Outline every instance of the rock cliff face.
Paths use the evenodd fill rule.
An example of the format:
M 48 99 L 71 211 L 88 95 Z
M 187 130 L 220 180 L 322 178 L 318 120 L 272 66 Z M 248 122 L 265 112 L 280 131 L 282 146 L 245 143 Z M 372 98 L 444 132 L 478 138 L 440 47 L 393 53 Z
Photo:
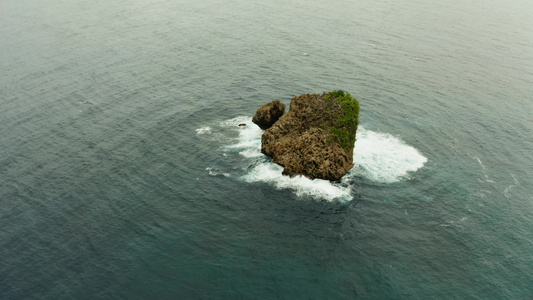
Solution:
M 353 166 L 353 149 L 358 122 L 359 102 L 343 91 L 335 91 L 330 93 L 318 94 L 303 94 L 292 99 L 289 112 L 280 117 L 278 121 L 263 133 L 261 152 L 272 158 L 274 162 L 284 167 L 283 174 L 292 176 L 300 174 L 312 179 L 319 178 L 334 181 L 338 180 L 348 172 Z

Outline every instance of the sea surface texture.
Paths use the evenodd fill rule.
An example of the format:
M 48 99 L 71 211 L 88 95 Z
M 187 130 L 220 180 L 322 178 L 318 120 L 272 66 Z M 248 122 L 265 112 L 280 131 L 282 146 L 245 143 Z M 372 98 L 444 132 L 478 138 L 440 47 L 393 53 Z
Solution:
M 533 5 L 531 1 L 409 0 L 405 1 L 235 0 L 175 1 L 165 0 L 1 0 L 0 9 L 0 299 L 533 299 Z M 340 89 L 346 90 L 361 102 L 360 125 L 354 151 L 354 167 L 340 182 L 281 176 L 281 168 L 260 153 L 261 130 L 250 121 L 258 107 L 277 98 L 289 106 L 291 97 L 304 93 L 319 93 Z

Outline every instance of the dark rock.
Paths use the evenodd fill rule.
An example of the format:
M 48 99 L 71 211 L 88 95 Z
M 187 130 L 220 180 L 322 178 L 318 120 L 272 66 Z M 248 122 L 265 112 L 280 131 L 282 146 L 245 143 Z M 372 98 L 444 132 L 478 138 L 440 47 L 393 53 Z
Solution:
M 338 180 L 348 172 L 353 166 L 353 149 L 358 121 L 359 105 L 358 101 L 342 91 L 336 91 L 331 93 L 317 94 L 306 94 L 294 97 L 291 102 L 289 112 L 281 117 L 274 125 L 265 131 L 262 137 L 262 152 L 271 158 L 276 163 L 284 167 L 283 174 L 292 176 L 300 174 L 312 179 L 319 178 L 334 181 Z
M 278 100 L 273 101 L 264 105 L 258 109 L 255 115 L 252 120 L 253 123 L 257 124 L 260 128 L 264 130 L 270 128 L 285 112 L 285 104 L 284 104 Z
M 239 126 L 246 126 L 246 123 L 241 123 L 239 124 L 237 125 Z

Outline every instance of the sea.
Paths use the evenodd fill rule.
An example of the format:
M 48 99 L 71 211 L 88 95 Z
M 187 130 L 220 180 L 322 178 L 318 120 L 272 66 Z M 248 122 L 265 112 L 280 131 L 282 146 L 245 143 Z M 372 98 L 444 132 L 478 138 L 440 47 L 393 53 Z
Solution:
M 129 0 L 1 0 L 0 5 L 0 299 L 533 299 L 533 3 L 528 0 L 405 0 L 266 0 Z M 290 106 L 291 98 L 304 93 L 320 93 L 342 89 L 360 101 L 360 123 L 355 143 L 353 169 L 338 182 L 281 176 L 282 168 L 260 153 L 262 130 L 250 121 L 260 106 L 276 99 Z

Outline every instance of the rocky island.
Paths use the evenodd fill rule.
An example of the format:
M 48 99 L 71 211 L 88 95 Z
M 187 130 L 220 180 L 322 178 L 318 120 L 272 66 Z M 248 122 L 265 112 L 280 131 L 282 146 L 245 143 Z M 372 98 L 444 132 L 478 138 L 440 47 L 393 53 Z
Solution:
M 348 93 L 340 90 L 321 94 L 303 94 L 295 97 L 291 100 L 289 112 L 285 114 L 285 105 L 277 100 L 264 105 L 258 109 L 252 121 L 263 129 L 261 152 L 270 157 L 276 163 L 284 167 L 283 174 L 291 176 L 302 175 L 312 179 L 318 178 L 333 181 L 340 180 L 353 166 L 353 150 L 358 123 L 359 102 Z

